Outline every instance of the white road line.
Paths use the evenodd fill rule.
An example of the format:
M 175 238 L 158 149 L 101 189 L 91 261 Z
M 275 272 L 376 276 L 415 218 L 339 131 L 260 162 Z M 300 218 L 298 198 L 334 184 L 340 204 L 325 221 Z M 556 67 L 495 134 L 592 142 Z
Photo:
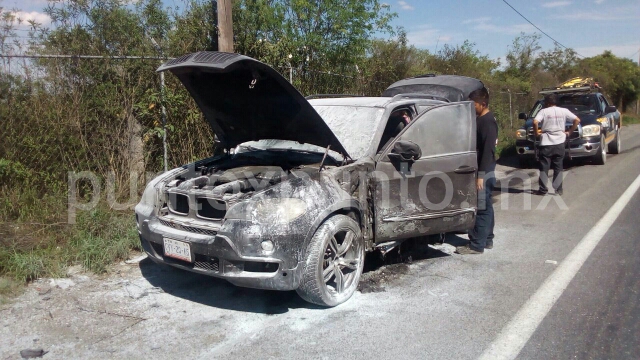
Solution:
M 479 358 L 482 360 L 515 359 L 533 334 L 536 329 L 542 321 L 603 237 L 640 187 L 640 174 L 603 217 L 583 238 L 579 243 L 521 308 Z

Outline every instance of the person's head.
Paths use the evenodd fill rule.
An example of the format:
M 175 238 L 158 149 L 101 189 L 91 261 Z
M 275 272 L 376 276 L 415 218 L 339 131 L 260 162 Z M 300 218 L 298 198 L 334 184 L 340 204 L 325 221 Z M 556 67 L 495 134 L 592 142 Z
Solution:
M 403 109 L 404 110 L 401 110 L 395 111 L 391 114 L 390 119 L 394 119 L 401 120 L 406 124 L 407 124 L 411 121 L 411 117 L 408 111 Z
M 489 93 L 485 86 L 483 88 L 475 90 L 469 94 L 469 99 L 474 101 L 475 110 L 477 115 L 479 116 L 489 111 Z
M 544 97 L 545 108 L 546 107 L 556 106 L 557 104 L 558 98 L 557 100 L 557 95 L 553 94 L 549 94 Z

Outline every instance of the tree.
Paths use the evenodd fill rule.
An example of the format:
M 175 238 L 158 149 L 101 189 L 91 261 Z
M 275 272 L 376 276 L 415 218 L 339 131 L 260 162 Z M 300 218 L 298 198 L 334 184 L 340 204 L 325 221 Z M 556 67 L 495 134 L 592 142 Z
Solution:
M 398 80 L 422 73 L 426 73 L 426 67 L 418 68 L 420 63 L 419 59 L 424 53 L 428 55 L 428 51 L 419 50 L 412 46 L 407 46 L 406 32 L 402 29 L 397 29 L 397 39 L 383 40 L 373 40 L 367 52 L 367 56 L 362 67 L 363 75 L 367 80 L 368 86 L 364 92 L 369 95 L 377 96 L 392 83 Z
M 475 49 L 475 44 L 466 40 L 462 45 L 452 46 L 445 44 L 442 49 L 431 58 L 430 63 L 430 67 L 432 71 L 444 74 L 453 74 L 467 76 L 482 79 L 488 78 L 499 67 L 499 62 L 492 60 L 486 55 L 481 55 L 479 51 Z
M 515 38 L 512 45 L 509 49 L 506 59 L 506 64 L 505 68 L 501 73 L 501 80 L 505 83 L 506 87 L 522 92 L 530 92 L 533 76 L 540 67 L 540 59 L 535 55 L 540 49 L 539 42 L 540 34 L 532 34 L 530 35 L 522 33 L 521 35 Z
M 609 51 L 606 51 L 602 54 L 594 57 L 583 59 L 580 63 L 579 67 L 583 74 L 587 74 L 595 78 L 604 89 L 604 91 L 621 110 L 625 111 L 628 104 L 637 100 L 640 95 L 640 69 L 632 60 L 617 57 Z
M 552 75 L 556 83 L 560 83 L 578 75 L 577 65 L 579 60 L 576 52 L 573 49 L 561 48 L 557 43 L 554 49 L 541 53 L 539 57 L 542 70 Z
M 234 8 L 236 43 L 238 52 L 258 58 L 283 71 L 296 71 L 294 83 L 304 93 L 333 92 L 344 88 L 345 78 L 336 76 L 335 72 L 354 80 L 359 76 L 357 66 L 362 64 L 374 34 L 393 33 L 389 23 L 396 13 L 390 13 L 388 5 L 384 5 L 375 0 L 238 0 Z

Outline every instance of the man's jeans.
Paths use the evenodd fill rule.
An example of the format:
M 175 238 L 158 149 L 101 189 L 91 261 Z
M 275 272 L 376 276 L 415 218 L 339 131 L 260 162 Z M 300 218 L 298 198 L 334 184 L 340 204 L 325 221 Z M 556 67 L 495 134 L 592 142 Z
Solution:
M 556 192 L 562 191 L 562 183 L 563 161 L 565 153 L 565 145 L 563 142 L 562 144 L 543 146 L 540 147 L 540 162 L 539 191 L 544 193 L 548 192 L 547 186 L 549 169 L 552 168 L 554 172 L 552 185 Z
M 494 221 L 494 211 L 492 203 L 492 192 L 495 185 L 495 172 L 494 174 L 495 164 L 494 168 L 483 176 L 484 180 L 484 189 L 478 192 L 478 209 L 474 228 L 468 233 L 470 241 L 469 247 L 474 250 L 482 252 L 488 244 L 493 245 L 495 219 Z

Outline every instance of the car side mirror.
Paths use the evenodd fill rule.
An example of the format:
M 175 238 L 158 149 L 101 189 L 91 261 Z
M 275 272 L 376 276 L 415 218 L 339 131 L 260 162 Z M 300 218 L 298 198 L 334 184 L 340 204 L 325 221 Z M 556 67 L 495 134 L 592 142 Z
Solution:
M 614 112 L 618 111 L 617 110 L 616 106 L 610 105 L 605 108 L 605 113 L 608 114 Z
M 412 141 L 400 140 L 395 142 L 393 148 L 387 155 L 389 159 L 397 171 L 404 175 L 411 173 L 412 164 L 422 156 L 422 153 L 420 147 Z
M 526 113 L 522 112 L 520 114 L 519 112 L 518 118 L 522 120 L 527 120 L 527 116 Z
M 393 162 L 408 162 L 412 163 L 421 158 L 422 154 L 420 147 L 412 141 L 402 140 L 398 140 L 394 145 L 391 151 L 388 155 L 389 159 Z

